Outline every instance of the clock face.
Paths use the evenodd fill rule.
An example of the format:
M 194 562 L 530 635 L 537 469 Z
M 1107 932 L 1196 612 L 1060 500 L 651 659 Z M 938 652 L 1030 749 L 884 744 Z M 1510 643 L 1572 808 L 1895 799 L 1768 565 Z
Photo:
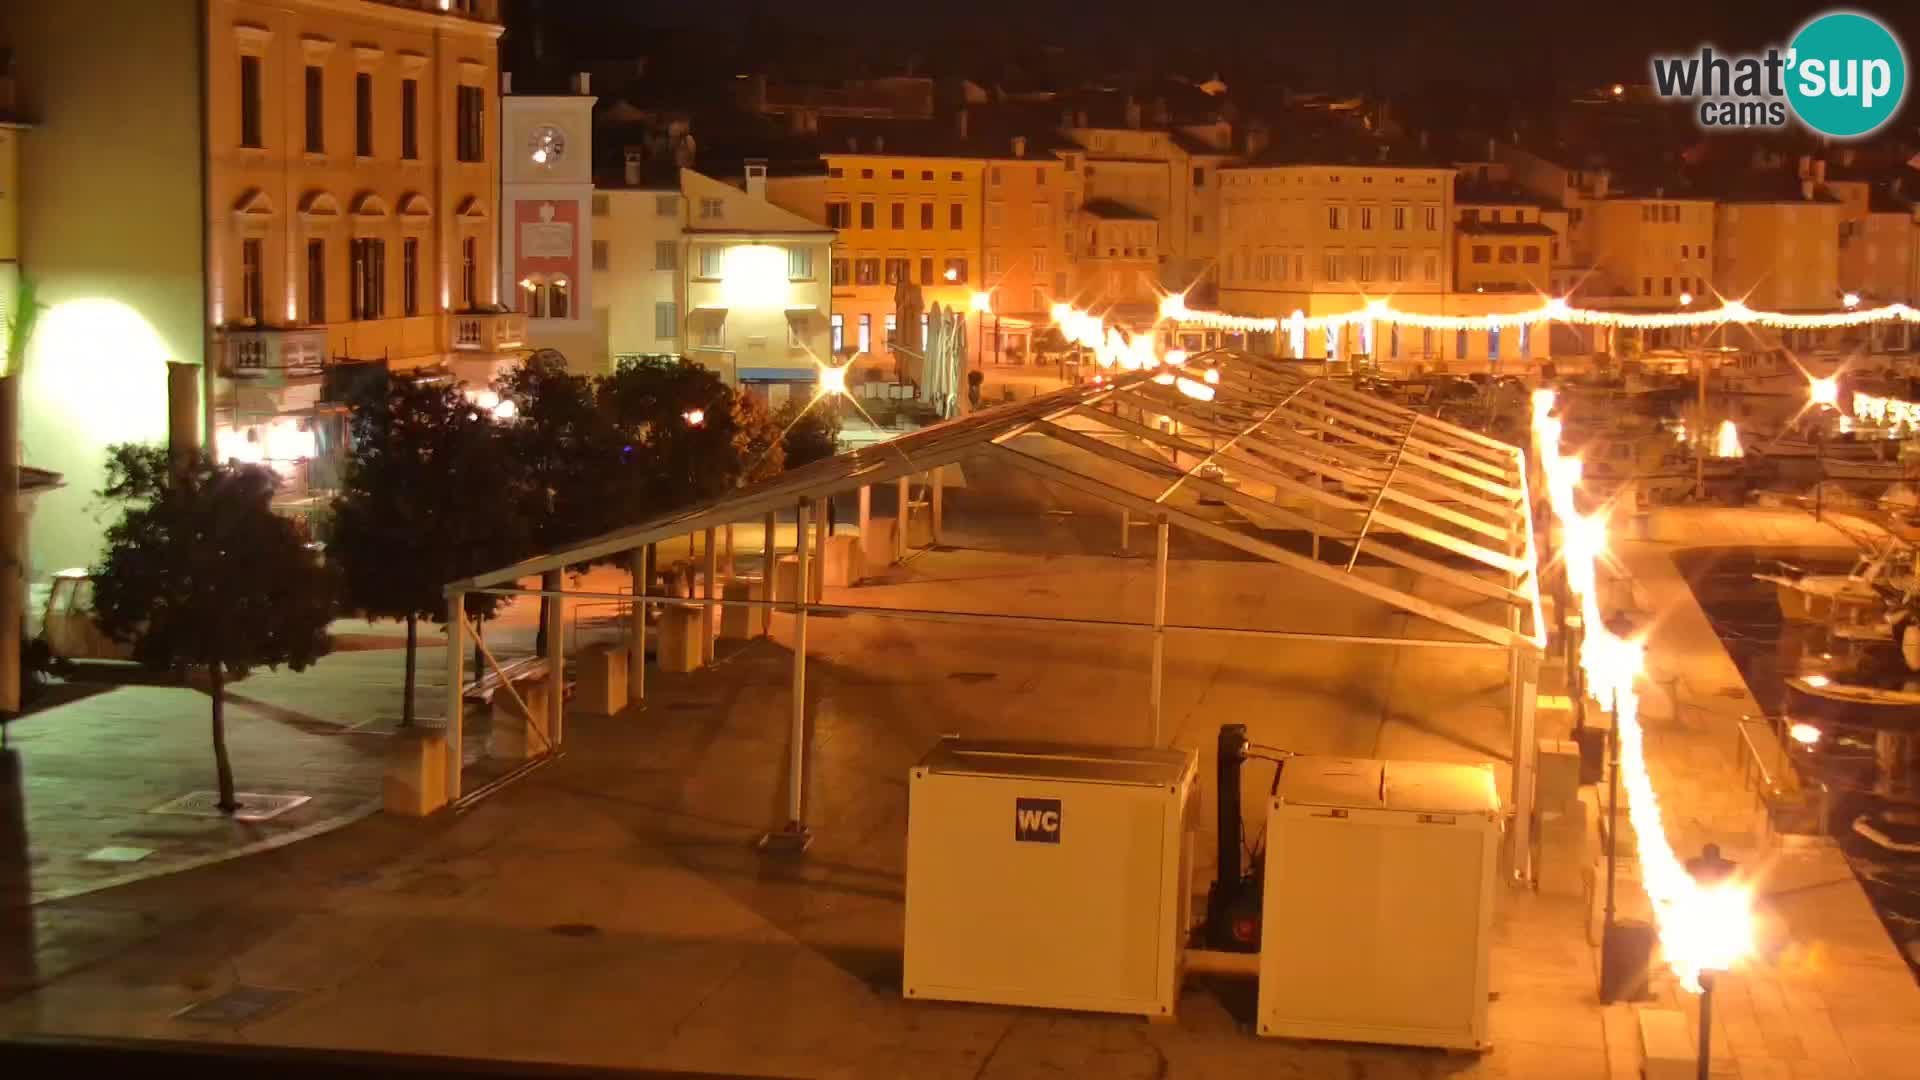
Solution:
M 540 125 L 531 131 L 528 148 L 530 159 L 535 165 L 550 166 L 556 163 L 565 153 L 566 141 L 564 133 L 558 128 L 551 125 Z

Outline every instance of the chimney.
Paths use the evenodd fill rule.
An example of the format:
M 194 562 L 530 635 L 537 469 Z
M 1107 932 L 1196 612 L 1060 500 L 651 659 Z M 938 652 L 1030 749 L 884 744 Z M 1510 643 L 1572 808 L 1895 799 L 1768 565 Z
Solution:
M 1129 97 L 1125 104 L 1125 126 L 1130 129 L 1139 130 L 1142 125 L 1142 109 L 1138 102 Z
M 591 94 L 591 80 L 590 73 L 583 71 L 573 74 L 573 92 L 578 95 L 587 96 Z
M 1377 147 L 1378 162 L 1384 163 L 1387 161 L 1390 153 L 1390 145 L 1383 143 Z
M 1812 164 L 1812 178 L 1816 184 L 1824 184 L 1826 180 L 1826 174 L 1827 164 L 1824 159 L 1815 159 Z
M 1810 156 L 1802 155 L 1798 160 L 1798 177 L 1803 180 L 1810 178 L 1812 172 L 1812 168 L 1811 164 L 1812 160 Z
M 963 106 L 957 111 L 955 119 L 957 137 L 963 140 L 969 138 L 969 119 L 968 110 Z
M 1263 126 L 1255 125 L 1247 129 L 1245 136 L 1245 155 L 1250 158 L 1256 157 L 1265 151 L 1269 143 L 1269 131 Z
M 1811 177 L 1801 179 L 1800 186 L 1803 199 L 1809 201 L 1813 200 L 1815 185 Z
M 766 189 L 767 167 L 764 159 L 752 158 L 745 161 L 745 191 L 751 197 L 762 200 L 766 199 Z
M 847 139 L 847 148 L 850 153 L 859 153 L 859 148 L 857 136 L 849 136 Z
M 500 93 L 503 97 L 512 95 L 512 72 L 503 70 L 500 74 Z
M 876 154 L 883 153 L 885 145 L 883 136 L 876 135 L 873 140 L 873 149 Z
M 624 152 L 624 182 L 630 186 L 637 186 L 641 183 L 644 154 L 640 148 L 627 148 Z
M 1012 137 L 1011 142 L 1011 148 L 1013 157 L 1018 158 L 1024 158 L 1026 153 L 1027 141 L 1026 137 L 1022 135 L 1017 135 Z

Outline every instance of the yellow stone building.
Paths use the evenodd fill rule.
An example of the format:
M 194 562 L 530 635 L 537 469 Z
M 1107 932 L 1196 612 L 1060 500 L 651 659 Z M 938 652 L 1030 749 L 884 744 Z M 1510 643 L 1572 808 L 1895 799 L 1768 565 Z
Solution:
M 102 526 L 90 507 L 109 443 L 167 438 L 170 364 L 198 365 L 202 437 L 222 456 L 273 464 L 290 501 L 319 500 L 337 479 L 344 413 L 325 399 L 362 363 L 402 369 L 515 350 L 524 336 L 523 316 L 488 312 L 496 302 L 499 0 L 206 0 L 205 4 L 94 0 L 86 4 L 0 4 L 0 43 L 16 55 L 20 112 L 34 124 L 21 143 L 19 260 L 46 305 L 23 384 L 23 438 L 30 460 L 69 478 L 35 512 L 32 543 L 36 573 L 93 560 Z

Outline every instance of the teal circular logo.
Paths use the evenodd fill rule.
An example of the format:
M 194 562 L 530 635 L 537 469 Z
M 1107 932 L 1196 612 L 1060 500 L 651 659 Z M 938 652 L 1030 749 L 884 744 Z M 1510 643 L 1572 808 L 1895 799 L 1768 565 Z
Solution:
M 1786 93 L 1795 113 L 1811 130 L 1831 137 L 1848 138 L 1867 135 L 1885 124 L 1899 108 L 1906 88 L 1905 58 L 1900 43 L 1889 30 L 1873 17 L 1851 12 L 1834 12 L 1814 18 L 1799 31 L 1790 44 Z

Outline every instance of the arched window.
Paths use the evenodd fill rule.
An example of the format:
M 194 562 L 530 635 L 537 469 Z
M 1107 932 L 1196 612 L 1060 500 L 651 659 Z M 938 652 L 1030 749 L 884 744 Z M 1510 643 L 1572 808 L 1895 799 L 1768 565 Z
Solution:
M 549 299 L 546 306 L 546 317 L 558 319 L 570 318 L 570 282 L 564 275 L 552 279 L 548 286 Z
M 542 275 L 530 275 L 520 282 L 524 297 L 523 306 L 531 318 L 543 318 L 547 316 L 548 302 L 547 283 Z

